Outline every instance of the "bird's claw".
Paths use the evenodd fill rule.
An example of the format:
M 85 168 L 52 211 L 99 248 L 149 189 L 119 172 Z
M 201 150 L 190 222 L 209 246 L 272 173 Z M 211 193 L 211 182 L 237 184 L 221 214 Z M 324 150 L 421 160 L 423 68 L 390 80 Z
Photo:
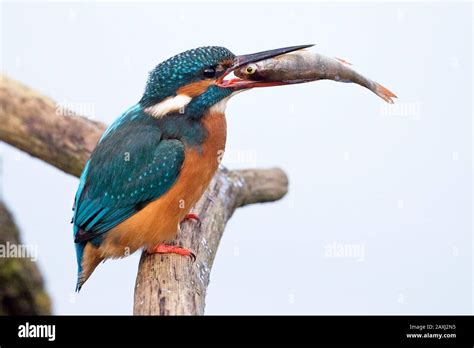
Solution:
M 159 244 L 147 253 L 153 254 L 157 253 L 158 254 L 163 254 L 172 253 L 184 256 L 187 256 L 191 258 L 192 262 L 196 262 L 196 255 L 191 250 L 177 246 L 172 245 L 160 244 Z

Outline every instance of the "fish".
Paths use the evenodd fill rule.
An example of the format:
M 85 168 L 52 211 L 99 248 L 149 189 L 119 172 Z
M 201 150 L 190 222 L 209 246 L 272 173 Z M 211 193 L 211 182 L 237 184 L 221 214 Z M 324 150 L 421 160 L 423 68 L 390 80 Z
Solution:
M 393 98 L 398 98 L 394 93 L 380 84 L 367 78 L 355 71 L 347 61 L 343 59 L 328 57 L 318 53 L 306 50 L 300 50 L 244 65 L 233 72 L 237 77 L 244 80 L 259 81 L 265 81 L 265 83 L 272 83 L 279 85 L 302 83 L 321 80 L 332 80 L 340 82 L 355 83 L 368 89 L 388 103 L 394 104 Z

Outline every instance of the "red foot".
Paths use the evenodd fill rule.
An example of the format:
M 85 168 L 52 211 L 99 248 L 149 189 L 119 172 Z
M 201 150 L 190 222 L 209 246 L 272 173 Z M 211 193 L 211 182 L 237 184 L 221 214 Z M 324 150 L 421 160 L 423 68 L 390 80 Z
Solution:
M 200 217 L 197 214 L 193 213 L 190 213 L 186 214 L 186 215 L 184 219 L 186 220 L 191 219 L 189 220 L 194 220 L 200 223 L 201 221 Z
M 150 254 L 157 253 L 161 254 L 172 253 L 184 256 L 188 256 L 192 258 L 193 261 L 197 260 L 195 254 L 191 251 L 185 248 L 183 248 L 176 246 L 163 244 L 159 244 L 149 252 Z

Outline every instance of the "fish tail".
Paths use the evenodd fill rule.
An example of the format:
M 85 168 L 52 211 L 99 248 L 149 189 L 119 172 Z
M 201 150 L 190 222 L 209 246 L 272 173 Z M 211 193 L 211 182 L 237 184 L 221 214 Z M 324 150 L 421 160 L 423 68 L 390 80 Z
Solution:
M 373 82 L 373 86 L 372 91 L 388 103 L 393 104 L 394 102 L 393 98 L 397 98 L 397 96 L 392 92 L 383 86 L 376 82 Z

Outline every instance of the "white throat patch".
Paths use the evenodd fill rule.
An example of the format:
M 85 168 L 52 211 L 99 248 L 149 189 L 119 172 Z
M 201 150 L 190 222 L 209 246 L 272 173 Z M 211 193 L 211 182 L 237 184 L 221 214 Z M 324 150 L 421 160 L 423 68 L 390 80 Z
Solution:
M 171 112 L 178 111 L 183 109 L 191 102 L 192 98 L 188 96 L 183 94 L 178 95 L 173 97 L 169 97 L 157 104 L 147 107 L 144 111 L 148 114 L 156 118 L 160 118 Z

